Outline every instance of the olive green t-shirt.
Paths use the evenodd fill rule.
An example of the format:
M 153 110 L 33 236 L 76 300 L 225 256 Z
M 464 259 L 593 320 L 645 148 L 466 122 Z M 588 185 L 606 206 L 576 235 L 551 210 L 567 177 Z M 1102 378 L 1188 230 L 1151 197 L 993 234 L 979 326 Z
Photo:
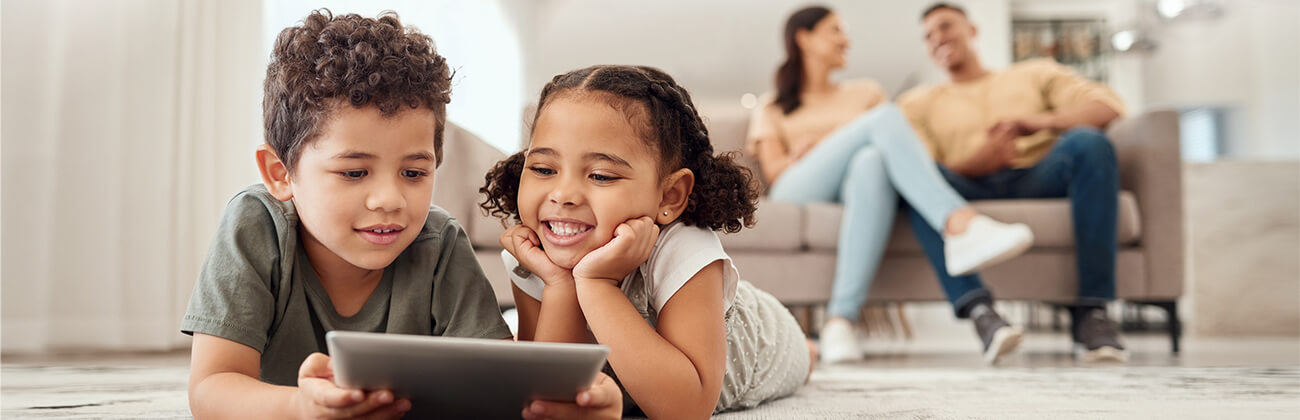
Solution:
M 254 185 L 237 194 L 228 204 L 201 270 L 181 326 L 183 334 L 201 333 L 228 339 L 261 351 L 261 380 L 278 385 L 296 385 L 299 366 L 313 352 L 327 353 L 324 337 L 327 331 L 340 330 L 499 339 L 512 336 L 501 316 L 495 296 L 460 225 L 446 211 L 433 206 L 417 238 L 384 271 L 382 279 L 358 313 L 346 318 L 337 313 L 298 241 L 298 216 L 291 202 L 283 202 L 270 195 L 262 185 Z

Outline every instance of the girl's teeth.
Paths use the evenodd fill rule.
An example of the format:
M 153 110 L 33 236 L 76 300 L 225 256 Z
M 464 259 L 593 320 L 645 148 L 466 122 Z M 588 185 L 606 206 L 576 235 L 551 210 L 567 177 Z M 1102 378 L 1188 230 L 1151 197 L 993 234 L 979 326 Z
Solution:
M 572 236 L 584 232 L 590 228 L 588 226 L 571 223 L 555 222 L 551 222 L 550 225 L 552 232 L 560 236 Z

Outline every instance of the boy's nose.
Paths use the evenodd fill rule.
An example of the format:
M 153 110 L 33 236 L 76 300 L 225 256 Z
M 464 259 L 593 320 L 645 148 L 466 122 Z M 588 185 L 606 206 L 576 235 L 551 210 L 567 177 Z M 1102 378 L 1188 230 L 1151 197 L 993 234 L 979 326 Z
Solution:
M 405 207 L 405 198 L 401 191 L 397 186 L 386 183 L 382 183 L 382 185 L 378 185 L 372 190 L 368 196 L 366 205 L 368 209 L 376 211 L 390 212 L 400 210 Z

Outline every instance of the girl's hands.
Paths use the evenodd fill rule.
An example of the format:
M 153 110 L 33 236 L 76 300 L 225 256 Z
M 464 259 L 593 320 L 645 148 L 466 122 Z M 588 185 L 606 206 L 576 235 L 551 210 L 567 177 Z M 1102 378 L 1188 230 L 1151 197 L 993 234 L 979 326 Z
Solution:
M 500 237 L 500 242 L 504 249 L 517 259 L 521 266 L 540 278 L 548 286 L 559 282 L 572 281 L 574 275 L 568 270 L 560 267 L 552 262 L 541 247 L 540 239 L 535 231 L 526 226 L 520 224 L 508 228 Z
M 577 395 L 576 402 L 569 403 L 549 401 L 534 401 L 525 407 L 522 413 L 522 417 L 527 420 L 548 419 L 616 419 L 621 418 L 623 409 L 622 404 L 622 393 L 618 386 L 610 377 L 600 372 L 589 389 L 582 391 Z
M 613 239 L 608 243 L 592 251 L 582 258 L 571 273 L 575 279 L 596 280 L 610 283 L 617 287 L 626 276 L 647 260 L 658 238 L 659 228 L 650 217 L 642 217 L 629 220 L 619 225 L 615 230 Z
M 395 398 L 391 391 L 384 390 L 367 392 L 340 388 L 334 383 L 334 376 L 329 356 L 319 353 L 313 353 L 301 364 L 298 380 L 298 392 L 295 400 L 300 419 L 398 419 L 412 408 L 409 400 Z

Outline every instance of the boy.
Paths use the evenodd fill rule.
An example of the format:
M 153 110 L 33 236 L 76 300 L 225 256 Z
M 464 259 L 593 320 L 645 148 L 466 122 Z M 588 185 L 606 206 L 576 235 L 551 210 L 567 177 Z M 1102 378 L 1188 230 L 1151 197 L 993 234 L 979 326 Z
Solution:
M 450 87 L 450 70 L 427 36 L 403 26 L 393 13 L 370 19 L 355 15 L 333 16 L 326 11 L 311 13 L 301 25 L 285 29 L 276 40 L 266 79 L 263 104 L 266 142 L 255 153 L 263 184 L 247 188 L 230 201 L 206 258 L 182 324 L 182 332 L 194 335 L 189 391 L 190 408 L 195 417 L 353 418 L 394 418 L 411 410 L 410 403 L 385 390 L 366 392 L 336 387 L 323 338 L 330 329 L 501 339 L 512 337 L 500 314 L 490 286 L 476 260 L 464 231 L 445 211 L 431 206 L 434 170 L 442 157 L 442 138 Z M 594 388 L 578 397 L 585 407 L 538 402 L 548 415 L 619 413 L 619 391 L 609 378 L 600 378 Z

